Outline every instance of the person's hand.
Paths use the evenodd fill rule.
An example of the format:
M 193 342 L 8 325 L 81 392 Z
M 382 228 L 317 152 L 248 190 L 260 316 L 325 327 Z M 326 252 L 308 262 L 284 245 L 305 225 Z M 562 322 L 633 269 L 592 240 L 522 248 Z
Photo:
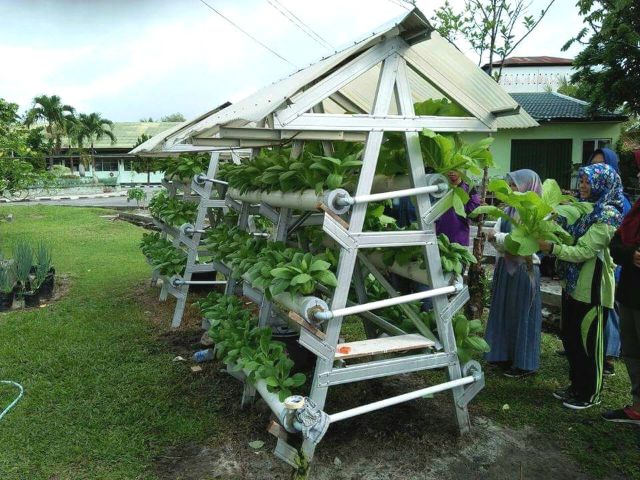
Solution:
M 549 253 L 551 250 L 553 245 L 551 242 L 544 240 L 538 240 L 539 249 L 544 253 Z
M 634 265 L 638 268 L 640 268 L 640 250 L 636 250 L 633 255 L 632 260 Z

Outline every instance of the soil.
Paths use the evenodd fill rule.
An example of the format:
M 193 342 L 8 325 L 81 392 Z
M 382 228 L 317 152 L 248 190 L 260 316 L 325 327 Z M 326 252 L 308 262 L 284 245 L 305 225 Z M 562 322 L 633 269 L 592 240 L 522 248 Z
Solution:
M 531 429 L 515 430 L 498 425 L 489 419 L 472 414 L 472 432 L 460 438 L 452 411 L 450 396 L 442 394 L 433 398 L 407 403 L 333 424 L 318 447 L 309 478 L 320 480 L 420 480 L 538 479 L 588 480 L 592 477 L 581 470 L 579 465 L 559 448 Z M 154 470 L 160 480 L 263 479 L 291 479 L 293 470 L 271 453 L 277 441 L 265 431 L 272 418 L 269 408 L 259 398 L 251 409 L 240 410 L 242 385 L 226 373 L 221 361 L 202 363 L 203 371 L 197 374 L 207 376 L 200 393 L 221 407 L 217 435 L 202 443 L 189 443 L 170 447 L 155 459 Z M 188 309 L 180 329 L 168 331 L 173 307 L 171 302 L 157 303 L 157 290 L 143 287 L 138 298 L 148 304 L 149 315 L 158 329 L 158 340 L 164 350 L 188 359 L 194 351 L 200 349 L 200 319 L 195 309 Z M 331 390 L 326 408 L 327 412 L 335 412 L 423 387 L 420 375 L 404 375 L 339 386 Z M 250 448 L 249 443 L 256 440 L 264 441 L 264 446 L 259 449 Z M 191 362 L 186 362 L 185 374 L 192 374 L 187 370 Z

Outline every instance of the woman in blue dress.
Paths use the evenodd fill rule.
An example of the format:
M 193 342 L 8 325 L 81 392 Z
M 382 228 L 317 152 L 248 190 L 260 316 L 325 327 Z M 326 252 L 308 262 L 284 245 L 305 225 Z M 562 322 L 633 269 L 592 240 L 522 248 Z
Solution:
M 488 362 L 506 367 L 505 376 L 519 378 L 534 374 L 539 367 L 541 328 L 540 261 L 537 255 L 532 256 L 532 267 L 525 257 L 510 255 L 504 248 L 505 237 L 511 232 L 512 225 L 510 221 L 498 220 L 493 231 L 488 231 L 488 238 L 495 246 L 497 254 L 492 286 L 492 298 L 485 338 L 492 350 L 485 355 Z M 506 179 L 510 184 L 513 191 L 524 193 L 531 191 L 541 195 L 541 182 L 539 177 L 533 170 L 524 169 L 508 173 Z M 511 218 L 516 218 L 517 212 L 509 206 L 505 211 Z

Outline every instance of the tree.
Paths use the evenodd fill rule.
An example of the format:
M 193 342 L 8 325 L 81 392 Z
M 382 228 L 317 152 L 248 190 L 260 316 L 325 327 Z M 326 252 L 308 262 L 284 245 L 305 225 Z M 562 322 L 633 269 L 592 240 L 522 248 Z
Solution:
M 62 136 L 66 134 L 67 119 L 75 113 L 75 109 L 69 105 L 62 104 L 61 98 L 57 95 L 48 96 L 46 95 L 41 95 L 34 98 L 32 108 L 26 113 L 25 124 L 28 128 L 40 121 L 46 122 L 45 130 L 49 143 L 49 168 L 53 166 L 54 155 L 59 154 L 61 150 Z
M 538 16 L 528 15 L 528 11 L 531 3 L 526 0 L 465 0 L 463 12 L 456 13 L 447 0 L 443 6 L 437 10 L 432 18 L 437 31 L 444 37 L 454 42 L 460 37 L 467 40 L 478 56 L 478 66 L 487 61 L 489 75 L 494 76 L 493 68 L 497 59 L 499 66 L 495 78 L 499 82 L 505 60 L 539 24 L 555 1 L 549 0 Z M 524 29 L 520 35 L 516 35 L 516 29 L 520 24 Z
M 585 93 L 583 84 L 579 83 L 573 83 L 568 81 L 564 76 L 560 81 L 557 91 L 559 93 L 565 95 L 585 101 L 588 101 L 588 97 Z
M 139 122 L 144 123 L 149 123 L 154 122 L 154 119 L 151 117 L 147 117 L 149 118 L 141 118 L 139 121 Z
M 574 59 L 575 73 L 572 77 L 572 82 L 583 86 L 584 93 L 594 111 L 601 109 L 614 110 L 622 106 L 631 113 L 640 114 L 640 5 L 637 0 L 578 0 L 577 5 L 586 25 L 562 47 L 564 51 L 577 42 L 585 47 Z
M 187 119 L 181 113 L 177 112 L 175 113 L 161 117 L 161 122 L 183 122 Z
M 76 140 L 79 145 L 83 145 L 85 141 L 89 143 L 91 163 L 94 177 L 96 174 L 94 143 L 106 137 L 110 139 L 112 144 L 116 142 L 116 138 L 112 131 L 113 122 L 112 121 L 102 117 L 100 113 L 93 113 L 87 114 L 82 113 L 77 116 L 77 129 L 75 133 Z
M 29 187 L 40 181 L 48 179 L 48 175 L 44 171 L 44 151 L 30 147 L 34 142 L 33 136 L 34 130 L 41 140 L 42 129 L 30 129 L 26 127 L 18 120 L 18 104 L 7 102 L 0 97 L 0 196 L 9 197 L 25 190 Z
M 505 60 L 540 23 L 556 0 L 545 0 L 546 5 L 537 16 L 527 14 L 531 3 L 527 0 L 465 0 L 463 12 L 455 12 L 448 1 L 437 11 L 432 19 L 437 31 L 444 37 L 454 42 L 461 37 L 467 41 L 478 56 L 478 66 L 486 60 L 488 65 L 487 73 L 499 82 Z M 482 260 L 484 251 L 483 216 L 479 216 L 477 223 L 477 234 L 473 241 L 473 252 L 478 262 L 471 265 L 469 271 L 469 282 L 471 299 L 467 306 L 467 314 L 473 318 L 477 318 L 482 314 L 484 301 L 484 290 L 487 283 Z M 488 177 L 488 168 L 484 168 L 482 182 L 479 191 L 483 204 L 485 200 Z M 520 24 L 523 29 L 517 36 L 516 29 Z M 494 73 L 494 65 L 498 60 L 498 70 Z

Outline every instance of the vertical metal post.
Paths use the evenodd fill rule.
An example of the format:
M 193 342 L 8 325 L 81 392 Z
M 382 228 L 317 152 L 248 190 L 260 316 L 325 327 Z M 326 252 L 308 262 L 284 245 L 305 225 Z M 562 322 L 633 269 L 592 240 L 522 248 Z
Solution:
M 196 248 L 189 248 L 187 255 L 187 262 L 183 278 L 187 281 L 191 280 L 194 266 L 198 258 L 198 246 L 200 243 L 205 220 L 209 209 L 205 202 L 210 199 L 214 186 L 213 182 L 206 182 L 203 188 L 205 195 L 201 200 L 198 206 L 196 219 L 194 224 L 195 232 L 191 237 Z M 184 295 L 177 299 L 172 321 L 172 327 L 177 328 L 181 323 L 185 308 L 189 289 L 189 284 L 180 285 L 179 289 Z M 207 173 L 207 178 L 215 178 L 219 162 L 220 152 L 211 152 L 210 161 Z
M 413 187 L 421 187 L 426 186 L 426 179 L 418 132 L 405 132 L 405 145 L 410 167 L 410 175 Z M 443 317 L 442 313 L 449 304 L 445 295 L 431 299 L 438 328 L 439 337 L 446 353 L 457 353 L 456 344 L 451 319 Z M 396 86 L 396 94 L 397 104 L 399 114 L 409 116 L 414 115 L 413 100 L 408 80 L 406 62 L 400 58 Z M 427 277 L 432 288 L 438 288 L 446 285 L 442 271 L 438 246 L 434 243 L 425 245 L 425 263 L 427 271 Z M 464 394 L 464 387 L 460 386 L 452 389 L 455 411 L 461 433 L 467 433 L 470 429 L 470 423 L 467 408 L 462 406 L 460 400 Z M 425 222 L 422 218 L 431 206 L 429 195 L 420 195 L 416 197 L 418 215 L 422 231 L 434 232 L 434 224 Z M 458 361 L 448 367 L 448 375 L 450 380 L 456 380 L 462 377 L 460 363 Z
M 388 114 L 393 93 L 397 69 L 400 58 L 397 53 L 393 53 L 384 60 L 378 82 L 372 114 L 379 115 Z M 370 194 L 377 163 L 378 157 L 383 138 L 383 131 L 373 131 L 368 134 L 363 156 L 363 163 L 356 191 L 356 195 Z M 331 310 L 345 308 L 357 256 L 357 249 L 343 249 L 340 254 L 337 272 L 337 281 L 338 285 L 331 303 Z M 333 359 L 318 358 L 315 371 L 310 397 L 320 409 L 324 408 L 329 387 L 319 385 L 318 377 L 331 372 L 333 365 Z M 353 207 L 349 225 L 349 233 L 358 233 L 362 231 L 367 208 L 367 204 L 358 204 Z M 338 343 L 343 318 L 338 317 L 330 320 L 327 325 L 325 342 L 335 349 Z M 309 460 L 313 457 L 315 447 L 310 441 L 303 441 L 303 451 Z

